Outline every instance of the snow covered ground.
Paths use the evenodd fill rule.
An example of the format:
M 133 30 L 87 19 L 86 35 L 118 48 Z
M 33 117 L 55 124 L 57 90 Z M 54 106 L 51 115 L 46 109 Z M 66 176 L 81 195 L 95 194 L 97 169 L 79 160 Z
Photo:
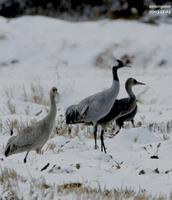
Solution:
M 72 198 L 72 196 L 59 194 L 56 188 L 60 185 L 67 183 L 81 183 L 92 188 L 121 189 L 128 189 L 157 196 L 162 195 L 169 199 L 172 191 L 172 96 L 171 88 L 172 80 L 172 39 L 171 35 L 172 25 L 162 24 L 158 26 L 145 24 L 134 21 L 127 21 L 119 20 L 113 21 L 107 20 L 92 22 L 73 23 L 50 18 L 26 16 L 10 20 L 0 17 L 0 139 L 0 190 L 1 198 L 16 194 L 19 198 L 32 199 L 36 196 L 40 199 Z M 72 136 L 68 136 L 65 123 L 63 122 L 64 112 L 67 106 L 78 102 L 83 98 L 110 86 L 112 79 L 111 68 L 114 57 L 128 59 L 132 64 L 132 69 L 121 69 L 119 73 L 121 88 L 118 99 L 126 96 L 124 84 L 128 77 L 133 77 L 147 84 L 144 86 L 137 86 L 134 90 L 139 100 L 139 110 L 135 120 L 138 127 L 134 128 L 128 125 L 118 135 L 112 138 L 106 137 L 105 142 L 108 154 L 104 154 L 99 150 L 94 150 L 94 141 L 89 127 L 77 126 L 72 126 Z M 56 86 L 60 94 L 57 100 L 58 110 L 57 123 L 58 133 L 51 138 L 43 148 L 44 154 L 40 155 L 33 152 L 29 154 L 27 164 L 22 163 L 25 153 L 18 154 L 5 158 L 4 150 L 6 143 L 10 137 L 10 132 L 7 128 L 7 121 L 29 122 L 33 119 L 40 120 L 47 112 L 48 92 L 52 86 Z M 48 163 L 47 169 L 40 171 Z M 151 159 L 152 156 L 159 159 Z M 40 115 L 34 116 L 41 111 Z

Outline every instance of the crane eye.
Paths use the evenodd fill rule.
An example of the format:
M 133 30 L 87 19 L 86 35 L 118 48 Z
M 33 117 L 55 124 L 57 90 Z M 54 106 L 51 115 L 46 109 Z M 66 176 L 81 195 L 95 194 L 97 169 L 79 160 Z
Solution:
M 58 90 L 55 88 L 53 88 L 53 92 L 56 92 Z

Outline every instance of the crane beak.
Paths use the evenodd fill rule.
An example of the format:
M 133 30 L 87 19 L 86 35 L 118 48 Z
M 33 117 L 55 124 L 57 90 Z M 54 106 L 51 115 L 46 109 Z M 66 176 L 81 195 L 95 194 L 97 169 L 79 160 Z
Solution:
M 56 92 L 57 97 L 59 94 L 58 89 Z
M 10 146 L 8 146 L 8 147 L 5 151 L 5 155 L 7 158 L 9 151 L 10 153 Z
M 135 84 L 140 85 L 147 85 L 145 83 L 137 81 L 137 83 Z

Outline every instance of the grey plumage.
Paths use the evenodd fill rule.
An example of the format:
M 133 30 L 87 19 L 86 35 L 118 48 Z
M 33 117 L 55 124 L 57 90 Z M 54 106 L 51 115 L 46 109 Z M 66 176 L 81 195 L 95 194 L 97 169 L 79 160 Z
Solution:
M 51 107 L 49 112 L 46 117 L 32 125 L 32 126 L 25 128 L 19 132 L 17 136 L 14 136 L 9 139 L 6 146 L 5 151 L 5 156 L 9 156 L 13 154 L 22 152 L 27 151 L 26 157 L 25 156 L 24 162 L 26 162 L 26 158 L 28 154 L 30 152 L 28 151 L 35 150 L 40 151 L 48 139 L 52 131 L 55 120 L 57 110 L 56 107 L 55 96 L 58 94 L 57 89 L 58 88 L 53 87 L 50 92 Z
M 87 99 L 82 100 L 78 105 L 78 109 L 85 123 L 89 123 L 91 122 L 94 124 L 96 124 L 99 119 L 100 119 L 107 114 L 110 110 L 119 92 L 119 81 L 113 80 L 113 82 L 112 86 L 108 89 L 96 94 L 86 98 Z
M 113 81 L 112 85 L 110 88 L 98 93 L 88 97 L 83 100 L 76 105 L 73 105 L 67 108 L 66 113 L 66 123 L 68 124 L 79 123 L 92 124 L 94 127 L 95 149 L 97 148 L 97 144 L 96 140 L 97 136 L 97 122 L 106 115 L 110 112 L 112 106 L 116 99 L 117 95 L 118 95 L 120 86 L 118 77 L 117 72 L 118 69 L 126 66 L 119 60 L 117 60 L 118 64 L 119 65 L 112 67 Z

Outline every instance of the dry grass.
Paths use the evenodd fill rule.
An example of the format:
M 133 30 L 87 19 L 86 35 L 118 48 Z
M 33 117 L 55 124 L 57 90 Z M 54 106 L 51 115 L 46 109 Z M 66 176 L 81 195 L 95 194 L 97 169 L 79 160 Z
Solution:
M 17 129 L 19 125 L 19 121 L 16 119 L 11 119 L 13 120 L 7 119 L 5 125 L 4 124 L 3 128 L 5 131 L 5 133 L 10 133 L 10 135 L 13 135 L 14 131 L 14 129 Z
M 54 129 L 52 134 L 51 137 L 58 136 L 56 135 L 61 136 L 73 138 L 80 135 L 81 131 L 83 131 L 83 128 L 86 134 L 88 133 L 87 128 L 89 126 L 84 126 L 83 124 L 67 125 L 65 120 L 65 116 L 61 114 L 62 115 L 58 116 L 56 120 Z
M 77 137 L 78 137 L 82 134 L 87 138 L 94 138 L 93 130 L 93 126 L 91 125 L 78 124 L 68 125 L 66 124 L 64 115 L 60 115 L 57 119 L 55 125 L 55 127 L 51 136 L 52 137 L 56 136 L 56 135 L 60 136 L 59 135 L 72 138 Z M 114 121 L 111 122 L 106 124 L 104 137 L 109 137 L 109 135 L 113 135 L 114 131 L 116 132 L 116 127 Z M 97 136 L 99 139 L 101 131 L 101 126 L 98 126 Z M 127 128 L 131 127 L 130 123 L 125 123 L 128 124 L 124 127 Z
M 88 200 L 86 199 L 94 200 L 108 200 L 112 199 L 119 200 L 127 199 L 142 200 L 148 200 L 152 199 L 157 200 L 164 200 L 165 198 L 160 196 L 158 197 L 154 197 L 145 193 L 145 192 L 140 191 L 138 193 L 131 189 L 116 189 L 110 190 L 103 188 L 105 189 L 101 189 L 100 186 L 97 188 L 92 188 L 88 186 L 84 186 L 82 183 L 76 183 L 69 183 L 63 184 L 58 186 L 58 193 L 65 195 L 67 195 L 71 194 L 75 196 L 75 200 L 76 199 Z
M 24 181 L 25 179 L 21 176 L 17 174 L 15 170 L 6 168 L 0 168 L 0 183 L 3 184 L 7 183 L 9 180 L 17 181 L 20 180 Z
M 37 81 L 32 83 L 31 83 L 30 87 L 26 90 L 27 89 L 23 86 L 24 87 L 18 87 L 21 91 L 21 96 L 22 96 L 24 101 L 27 102 L 43 105 L 48 106 L 50 106 L 49 92 L 47 95 L 47 90 L 45 94 L 45 89 L 39 81 Z M 7 107 L 11 114 L 12 114 L 16 113 L 15 106 L 12 102 L 16 97 L 16 89 L 12 87 L 9 87 L 4 90 L 4 93 L 7 99 Z M 26 109 L 25 107 L 25 112 L 28 116 L 29 112 L 29 108 L 28 105 Z M 17 93 L 18 95 L 18 91 L 17 89 Z
M 7 87 L 4 91 L 5 97 L 6 95 L 7 101 L 6 106 L 10 114 L 16 114 L 16 107 L 14 103 L 11 102 L 14 100 L 14 92 L 13 88 L 8 87 L 8 89 Z
M 14 99 L 14 92 L 13 88 L 9 87 L 4 90 L 5 95 L 7 98 L 8 99 Z
M 29 191 L 29 195 L 31 199 L 38 199 L 36 200 L 43 199 L 56 199 L 57 196 L 58 198 L 56 187 L 55 189 L 55 185 L 51 185 L 46 183 L 45 179 L 41 178 L 40 180 L 34 179 L 31 180 Z
M 6 168 L 0 168 L 0 184 L 2 187 L 1 195 L 3 195 L 4 199 L 12 200 L 16 200 L 19 199 L 17 192 L 18 183 L 21 182 L 26 182 L 26 180 L 21 175 L 17 174 L 15 170 Z M 22 199 L 24 198 L 19 198 Z
M 32 126 L 37 122 L 36 119 L 29 120 L 31 121 L 29 122 L 25 122 L 21 120 L 15 119 L 7 119 L 7 120 L 4 126 L 3 125 L 3 129 L 6 131 L 3 133 L 8 133 L 12 136 L 15 132 L 15 136 L 17 134 L 23 133 L 23 130 L 28 128 Z
M 146 116 L 145 115 L 141 116 L 140 122 L 139 120 L 137 123 L 135 123 L 136 128 L 137 127 L 145 127 L 149 129 L 149 131 L 159 133 L 160 137 L 162 137 L 163 140 L 168 140 L 170 138 L 170 134 L 172 131 L 172 120 L 163 121 L 159 122 L 154 121 L 152 122 L 147 122 L 146 120 Z M 130 123 L 125 123 L 124 126 L 124 128 L 128 128 L 132 126 L 131 125 Z
M 172 130 L 172 120 L 170 120 L 166 122 L 160 122 L 156 123 L 158 122 L 149 123 L 148 127 L 150 131 L 157 132 L 159 132 L 162 136 L 164 140 L 165 140 L 169 139 L 169 135 Z
M 14 105 L 10 99 L 8 99 L 6 105 L 8 110 L 10 114 L 16 114 L 16 108 L 15 103 Z
M 93 126 L 90 125 L 90 126 L 82 124 L 67 125 L 65 122 L 65 117 L 64 115 L 60 115 L 57 119 L 55 125 L 55 127 L 51 136 L 52 137 L 59 135 L 72 138 L 80 136 L 82 133 L 87 138 L 94 138 L 93 130 Z M 165 140 L 169 139 L 169 134 L 172 130 L 172 119 L 171 121 L 163 122 L 156 122 L 150 123 L 146 122 L 145 117 L 146 116 L 142 116 L 140 121 L 135 122 L 135 127 L 146 127 L 151 131 L 158 132 L 163 137 L 161 138 Z M 111 121 L 113 122 L 106 124 L 104 137 L 110 137 L 118 130 L 118 126 L 117 128 L 116 125 L 115 121 Z M 133 126 L 131 122 L 125 122 L 123 128 L 126 129 L 133 128 Z M 102 128 L 98 127 L 97 137 L 99 138 L 100 137 L 101 129 Z M 137 136 L 134 140 L 135 144 L 138 140 Z
M 28 129 L 34 125 L 37 121 L 37 120 L 33 118 L 33 119 L 28 122 L 18 121 L 18 127 L 17 125 L 16 130 L 18 134 L 23 133 L 23 130 Z
M 38 81 L 39 82 L 32 83 L 30 86 L 29 92 L 28 93 L 23 85 L 23 97 L 24 101 L 34 103 L 43 105 L 48 106 L 50 105 L 49 96 L 50 95 L 46 95 L 45 97 L 44 90 L 44 89 L 40 82 Z
M 54 143 L 48 143 L 46 150 L 49 150 L 47 149 L 54 151 L 56 147 L 56 144 Z
M 94 188 L 87 186 L 80 182 L 66 183 L 59 185 L 51 184 L 46 182 L 46 180 L 42 177 L 38 179 L 32 178 L 29 180 L 27 180 L 18 174 L 17 174 L 15 170 L 11 169 L 4 168 L 4 169 L 0 168 L 0 183 L 3 187 L 2 194 L 6 193 L 8 190 L 7 199 L 12 200 L 22 199 L 26 199 L 26 196 L 29 195 L 30 199 L 55 199 L 63 197 L 67 199 L 72 198 L 78 200 L 80 199 L 85 200 L 89 199 L 92 200 L 108 200 L 112 199 L 119 200 L 131 199 L 136 200 L 165 200 L 166 198 L 162 196 L 155 197 L 146 193 L 146 192 L 141 190 L 137 192 L 132 189 L 114 189 L 110 190 L 105 188 L 101 188 L 99 184 L 98 187 Z M 18 190 L 19 183 L 27 184 L 28 190 L 27 195 L 22 193 L 22 191 Z M 18 194 L 20 197 L 19 199 Z
M 58 186 L 58 192 L 59 192 L 63 193 L 64 191 L 67 192 L 71 192 L 73 190 L 80 190 L 83 186 L 83 184 L 78 182 L 74 182 L 76 183 L 66 183 Z
M 65 118 L 64 115 L 59 115 L 61 116 L 57 117 L 55 124 L 54 130 L 53 131 L 52 136 L 58 135 L 69 136 L 68 131 L 68 126 L 65 122 Z
M 47 99 L 44 94 L 44 90 L 40 83 L 36 84 L 32 83 L 30 88 L 31 90 L 31 100 L 35 103 L 43 105 L 50 105 L 49 101 Z

